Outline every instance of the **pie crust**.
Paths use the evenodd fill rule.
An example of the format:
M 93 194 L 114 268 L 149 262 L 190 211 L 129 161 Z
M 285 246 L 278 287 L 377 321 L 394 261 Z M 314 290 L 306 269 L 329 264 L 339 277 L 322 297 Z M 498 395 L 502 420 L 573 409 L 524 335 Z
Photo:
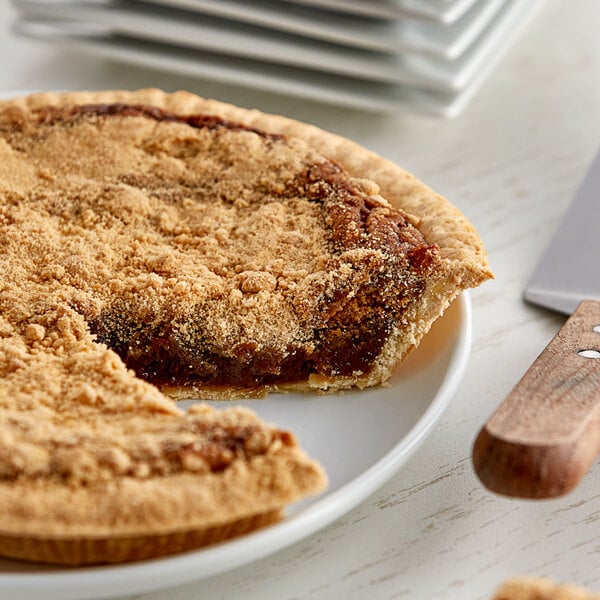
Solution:
M 249 410 L 215 411 L 204 404 L 181 412 L 169 398 L 229 398 L 292 390 L 325 392 L 381 384 L 461 291 L 491 277 L 481 240 L 467 219 L 446 201 L 399 167 L 347 140 L 302 123 L 201 98 L 183 91 L 169 94 L 153 90 L 38 94 L 0 103 L 0 267 L 0 555 L 71 564 L 134 560 L 170 553 L 229 537 L 275 520 L 286 504 L 324 488 L 323 470 L 300 450 L 292 435 L 260 422 Z M 209 202 L 198 190 L 199 179 L 207 186 Z

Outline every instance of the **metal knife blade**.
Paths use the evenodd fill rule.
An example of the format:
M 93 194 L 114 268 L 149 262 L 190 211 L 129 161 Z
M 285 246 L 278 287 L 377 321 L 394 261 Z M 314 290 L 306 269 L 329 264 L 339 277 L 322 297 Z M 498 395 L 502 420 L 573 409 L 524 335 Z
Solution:
M 582 300 L 600 300 L 600 151 L 589 170 L 574 200 L 563 219 L 528 284 L 523 295 L 527 301 L 561 312 L 569 314 L 573 313 Z
M 526 300 L 572 315 L 480 431 L 473 448 L 473 466 L 482 483 L 491 490 L 504 495 L 532 498 L 548 498 L 568 493 L 578 484 L 600 453 L 600 219 L 600 152 L 591 167 L 525 291 Z

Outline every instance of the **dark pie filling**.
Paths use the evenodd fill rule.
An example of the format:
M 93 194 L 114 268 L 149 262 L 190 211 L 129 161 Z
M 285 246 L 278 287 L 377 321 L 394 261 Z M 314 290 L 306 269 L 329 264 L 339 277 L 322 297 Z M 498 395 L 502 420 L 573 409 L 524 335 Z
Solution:
M 430 272 L 437 257 L 437 248 L 427 243 L 405 214 L 398 210 L 385 209 L 363 191 L 354 188 L 346 173 L 334 161 L 307 167 L 305 172 L 286 184 L 281 196 L 299 195 L 322 205 L 325 225 L 330 232 L 333 268 L 337 256 L 348 250 L 363 248 L 380 251 L 378 264 L 354 265 L 370 275 L 350 296 L 344 288 L 317 298 L 322 323 L 313 329 L 311 341 L 293 342 L 285 349 L 255 348 L 251 342 L 241 343 L 234 348 L 208 349 L 204 342 L 201 322 L 197 323 L 197 332 L 192 342 L 179 336 L 177 323 L 147 324 L 134 318 L 131 311 L 123 311 L 117 302 L 89 320 L 89 325 L 97 340 L 114 350 L 138 376 L 160 387 L 227 386 L 246 389 L 305 380 L 314 373 L 329 377 L 369 373 L 396 324 L 400 321 L 409 301 L 422 293 L 425 279 Z M 40 113 L 41 122 L 50 123 L 89 116 L 108 118 L 131 116 L 184 123 L 194 128 L 225 129 L 233 131 L 251 130 L 266 139 L 281 140 L 282 136 L 269 134 L 211 116 L 180 117 L 155 108 L 115 104 L 82 106 L 66 110 Z
M 257 351 L 244 347 L 237 347 L 233 356 L 220 355 L 202 350 L 202 338 L 198 338 L 196 347 L 187 347 L 167 326 L 158 330 L 125 324 L 114 326 L 114 316 L 107 314 L 106 319 L 90 324 L 98 340 L 113 349 L 138 376 L 158 386 L 231 386 L 244 389 L 306 380 L 313 373 L 328 376 L 350 376 L 356 372 L 368 373 L 391 332 L 391 318 L 381 318 L 355 323 L 344 323 L 341 328 L 315 331 L 315 351 L 309 353 L 306 349 L 299 346 L 291 349 L 283 356 L 275 350 Z

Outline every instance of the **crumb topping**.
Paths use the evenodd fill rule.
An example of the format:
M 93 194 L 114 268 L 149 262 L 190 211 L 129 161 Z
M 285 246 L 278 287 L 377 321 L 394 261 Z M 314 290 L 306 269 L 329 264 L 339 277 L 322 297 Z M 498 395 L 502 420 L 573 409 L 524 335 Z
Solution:
M 427 244 L 408 216 L 387 204 L 372 183 L 350 179 L 341 167 L 296 141 L 205 116 L 180 117 L 152 108 L 122 105 L 94 105 L 64 109 L 44 108 L 31 120 L 9 111 L 0 116 L 0 474 L 0 479 L 57 477 L 82 483 L 116 475 L 142 478 L 178 472 L 223 469 L 236 458 L 268 452 L 279 445 L 294 443 L 290 436 L 261 426 L 238 410 L 217 419 L 207 408 L 182 413 L 152 385 L 222 385 L 250 388 L 280 381 L 295 381 L 316 373 L 331 376 L 368 372 L 410 299 L 419 294 L 437 256 L 437 248 Z
M 178 416 L 154 418 L 149 415 L 100 414 L 96 411 L 83 410 L 76 414 L 55 413 L 47 407 L 38 407 L 27 412 L 11 409 L 4 409 L 0 418 L 0 481 L 12 481 L 23 478 L 39 480 L 59 480 L 71 485 L 83 485 L 112 480 L 116 477 L 128 477 L 142 480 L 185 472 L 196 473 L 218 472 L 224 470 L 236 460 L 248 460 L 252 457 L 277 452 L 284 446 L 293 446 L 295 442 L 291 434 L 266 427 L 250 412 L 230 409 L 219 414 L 205 405 L 194 405 L 188 411 L 185 419 Z M 73 399 L 84 406 L 95 400 L 96 390 L 88 384 L 78 387 Z

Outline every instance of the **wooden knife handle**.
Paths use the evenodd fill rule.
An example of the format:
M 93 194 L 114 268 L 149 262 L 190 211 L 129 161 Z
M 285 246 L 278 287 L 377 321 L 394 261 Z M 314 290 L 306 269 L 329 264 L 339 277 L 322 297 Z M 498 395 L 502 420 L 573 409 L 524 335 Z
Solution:
M 578 484 L 600 453 L 600 301 L 584 301 L 576 310 L 482 429 L 475 442 L 473 450 L 473 462 L 476 473 L 486 487 L 499 494 L 527 498 L 548 498 L 562 495 L 570 491 Z

